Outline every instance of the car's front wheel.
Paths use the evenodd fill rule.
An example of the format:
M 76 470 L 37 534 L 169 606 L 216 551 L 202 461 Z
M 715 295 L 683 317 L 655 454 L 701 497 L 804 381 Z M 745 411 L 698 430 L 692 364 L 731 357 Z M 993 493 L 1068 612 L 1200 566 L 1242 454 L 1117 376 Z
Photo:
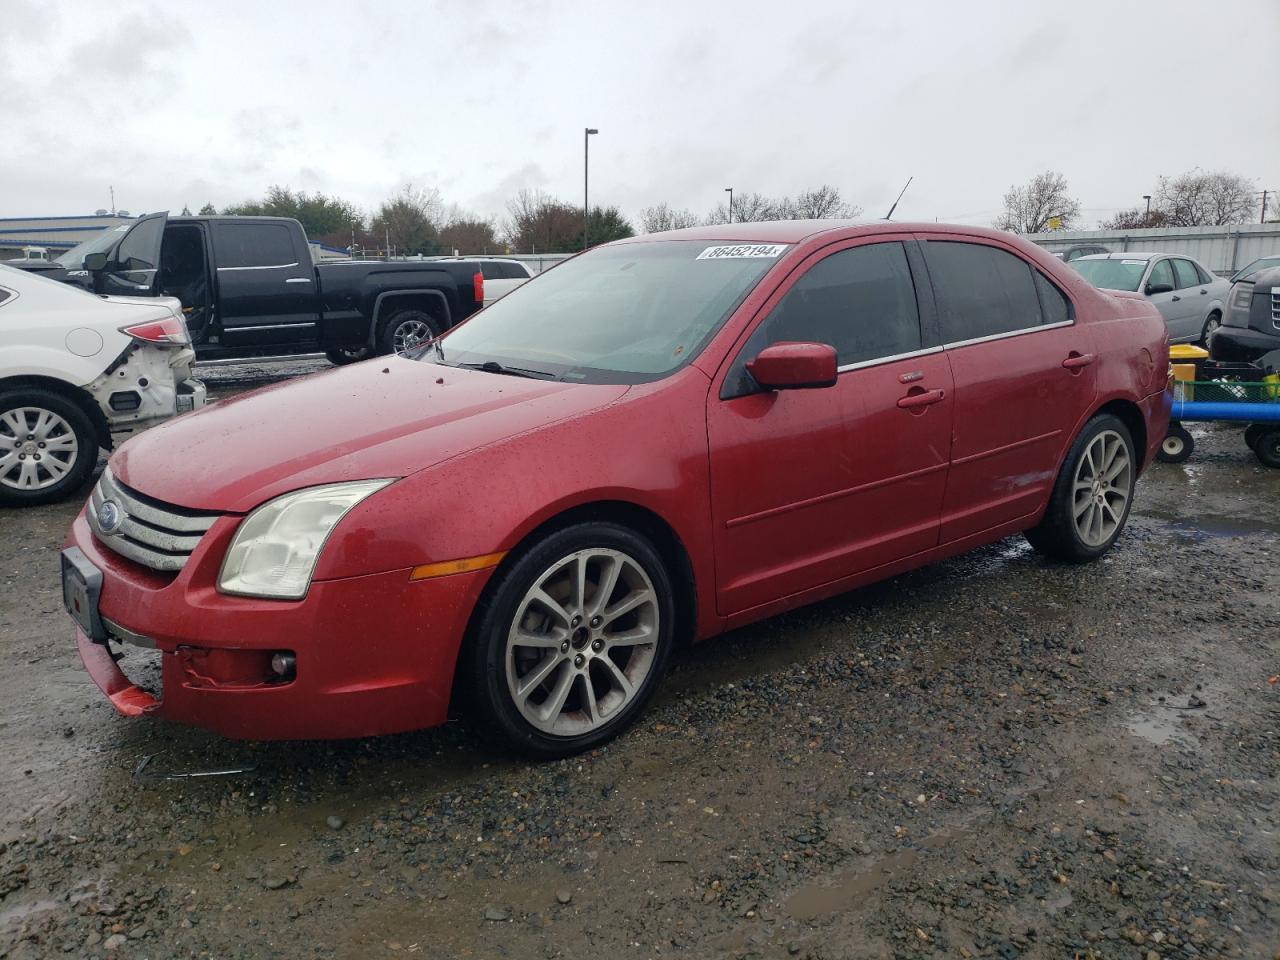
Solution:
M 674 632 L 674 596 L 669 576 L 654 546 L 630 529 L 612 523 L 596 522 L 572 525 L 549 535 L 503 571 L 482 605 L 473 647 L 472 675 L 477 703 L 506 739 L 524 753 L 543 758 L 563 757 L 590 749 L 614 737 L 637 717 L 656 689 L 670 657 Z
M 0 503 L 9 506 L 30 506 L 52 502 L 69 495 L 87 479 L 98 460 L 98 438 L 89 417 L 75 402 L 55 392 L 37 388 L 0 392 Z
M 1111 414 L 1100 414 L 1089 421 L 1074 442 L 1065 459 L 1055 483 L 1045 515 L 1039 525 L 1025 532 L 1027 539 L 1038 552 L 1067 562 L 1083 562 L 1100 556 L 1110 548 L 1123 530 L 1131 505 L 1138 465 L 1130 432 L 1119 418 Z

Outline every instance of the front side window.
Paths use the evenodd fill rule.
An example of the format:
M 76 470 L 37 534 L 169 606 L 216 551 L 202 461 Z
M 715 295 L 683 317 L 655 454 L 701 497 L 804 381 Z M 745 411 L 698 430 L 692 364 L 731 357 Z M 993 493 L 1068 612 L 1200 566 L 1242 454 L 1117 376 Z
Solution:
M 1176 280 L 1175 288 L 1180 289 L 1197 286 L 1201 283 L 1199 276 L 1193 263 L 1185 259 L 1176 259 L 1172 261 Z
M 296 263 L 292 234 L 286 225 L 278 223 L 248 223 L 220 222 L 215 225 L 215 232 L 218 266 L 223 268 L 289 266 Z
M 574 382 L 605 383 L 641 383 L 667 376 L 697 356 L 735 308 L 786 251 L 784 244 L 730 244 L 713 241 L 648 241 L 600 247 L 573 258 L 519 286 L 417 355 L 423 361 L 494 369 L 491 364 L 524 374 Z
M 1042 322 L 1040 302 L 1030 265 L 1007 251 L 977 243 L 931 240 L 926 245 L 926 257 L 938 304 L 943 343 L 952 344 L 1038 327 Z
M 1157 262 L 1152 269 L 1147 281 L 1147 286 L 1166 286 L 1176 290 L 1175 280 L 1170 260 L 1165 259 Z
M 161 239 L 166 220 L 162 217 L 154 217 L 140 222 L 125 236 L 117 250 L 115 257 L 120 268 L 126 271 L 152 270 L 157 268 L 155 261 L 161 246 Z
M 783 297 L 752 336 L 745 353 L 752 357 L 769 344 L 780 342 L 813 342 L 829 344 L 836 349 L 838 364 L 845 365 L 912 352 L 921 349 L 921 333 L 913 280 L 902 243 L 893 242 L 854 247 L 830 255 L 811 267 Z

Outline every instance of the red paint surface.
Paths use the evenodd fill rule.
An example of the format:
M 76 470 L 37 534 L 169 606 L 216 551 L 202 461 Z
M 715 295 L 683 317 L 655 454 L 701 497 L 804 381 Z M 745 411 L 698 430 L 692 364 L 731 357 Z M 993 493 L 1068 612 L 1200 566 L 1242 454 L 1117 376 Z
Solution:
M 753 224 L 680 231 L 680 238 L 793 244 L 692 364 L 664 380 L 630 387 L 544 382 L 384 358 L 261 390 L 173 421 L 129 441 L 110 462 L 118 479 L 156 500 L 223 513 L 178 577 L 157 575 L 98 546 L 81 516 L 70 537 L 104 573 L 102 613 L 125 628 L 156 639 L 164 657 L 162 700 L 150 712 L 240 738 L 317 738 L 359 736 L 431 726 L 446 717 L 454 669 L 471 613 L 493 569 L 410 583 L 409 570 L 418 565 L 517 549 L 538 526 L 575 507 L 621 502 L 648 511 L 671 529 L 687 554 L 696 600 L 695 633 L 702 637 L 948 556 L 1032 526 L 1043 512 L 1054 476 L 1079 428 L 1107 402 L 1130 404 L 1146 424 L 1145 464 L 1163 436 L 1168 421 L 1166 327 L 1145 299 L 1106 296 L 1035 246 L 1005 234 L 977 229 L 882 223 L 833 229 L 813 224 Z M 744 340 L 812 255 L 835 243 L 914 236 L 970 237 L 1001 246 L 1032 262 L 1070 294 L 1076 324 L 845 372 L 834 387 L 720 399 L 720 387 Z M 306 599 L 289 603 L 223 596 L 214 587 L 223 555 L 243 514 L 279 493 L 313 484 L 380 477 L 403 478 L 361 503 L 340 522 L 325 548 Z M 289 684 L 241 682 L 265 659 L 212 656 L 207 651 L 294 651 L 298 675 Z M 85 665 L 109 696 L 131 688 L 115 664 L 90 652 Z M 1062 365 L 1074 355 L 1095 357 L 1093 363 Z

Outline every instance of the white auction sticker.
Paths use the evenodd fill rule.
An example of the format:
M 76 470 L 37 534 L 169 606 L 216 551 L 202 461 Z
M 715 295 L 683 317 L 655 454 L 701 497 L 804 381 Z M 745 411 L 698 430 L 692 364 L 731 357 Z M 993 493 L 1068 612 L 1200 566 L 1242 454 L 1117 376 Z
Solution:
M 1147 261 L 1143 260 L 1127 259 L 1126 260 L 1122 260 L 1122 264 L 1127 265 L 1145 265 Z
M 697 256 L 696 260 L 751 258 L 778 258 L 787 248 L 788 244 L 738 244 L 708 247 Z

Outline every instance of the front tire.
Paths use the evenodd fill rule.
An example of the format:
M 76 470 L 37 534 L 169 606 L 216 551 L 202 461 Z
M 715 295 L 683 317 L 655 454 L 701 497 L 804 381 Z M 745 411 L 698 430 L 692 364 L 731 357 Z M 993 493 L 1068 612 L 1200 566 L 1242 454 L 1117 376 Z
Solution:
M 84 483 L 97 464 L 99 443 L 97 433 L 85 411 L 71 399 L 53 391 L 36 387 L 0 392 L 0 504 L 8 506 L 35 506 L 66 498 Z
M 373 356 L 373 351 L 366 345 L 356 347 L 337 347 L 326 349 L 326 357 L 335 365 L 346 365 L 367 359 Z
M 443 332 L 439 321 L 424 310 L 409 308 L 395 312 L 383 322 L 379 340 L 380 352 L 386 354 L 407 352 L 439 335 Z
M 1209 343 L 1211 337 L 1221 325 L 1221 315 L 1215 311 L 1206 318 L 1202 331 L 1200 342 L 1207 350 Z
M 1024 534 L 1035 550 L 1054 559 L 1077 563 L 1093 560 L 1107 552 L 1123 530 L 1131 506 L 1138 465 L 1131 436 L 1123 421 L 1111 414 L 1099 414 L 1090 420 L 1071 446 L 1055 483 L 1046 512 L 1039 525 Z
M 579 523 L 552 533 L 525 552 L 500 574 L 480 606 L 469 667 L 476 704 L 505 740 L 523 754 L 546 759 L 575 755 L 612 739 L 633 722 L 655 692 L 666 669 L 674 643 L 675 618 L 673 585 L 661 559 L 649 541 L 627 528 L 608 522 Z

